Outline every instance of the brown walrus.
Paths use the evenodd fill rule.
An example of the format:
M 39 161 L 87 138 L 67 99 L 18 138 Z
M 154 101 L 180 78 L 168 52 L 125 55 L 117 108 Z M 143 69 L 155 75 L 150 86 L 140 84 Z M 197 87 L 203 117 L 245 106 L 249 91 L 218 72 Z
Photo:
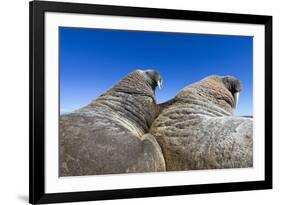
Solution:
M 147 133 L 157 113 L 157 107 L 154 93 L 157 86 L 161 86 L 162 81 L 159 73 L 152 70 L 136 70 L 127 76 L 106 92 L 85 107 L 68 114 L 61 115 L 60 120 L 60 137 L 59 141 L 60 147 L 60 163 L 59 176 L 66 176 L 109 174 L 139 172 L 148 172 L 161 171 L 165 170 L 165 164 L 161 149 L 153 136 Z
M 253 126 L 252 119 L 233 116 L 233 110 L 237 104 L 239 93 L 243 87 L 240 80 L 229 76 L 225 77 L 211 76 L 186 87 L 177 94 L 175 98 L 165 103 L 159 105 L 161 110 L 160 114 L 153 123 L 150 132 L 156 138 L 162 149 L 166 163 L 166 170 L 189 170 L 206 169 L 233 168 L 252 167 L 253 163 Z

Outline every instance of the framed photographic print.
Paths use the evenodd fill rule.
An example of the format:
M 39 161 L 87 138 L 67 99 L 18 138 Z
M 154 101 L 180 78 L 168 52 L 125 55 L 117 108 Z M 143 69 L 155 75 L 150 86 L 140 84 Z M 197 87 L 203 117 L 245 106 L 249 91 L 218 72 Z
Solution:
M 30 204 L 130 198 L 264 189 L 272 188 L 272 16 L 145 8 L 38 1 L 31 1 L 30 6 L 30 182 Z

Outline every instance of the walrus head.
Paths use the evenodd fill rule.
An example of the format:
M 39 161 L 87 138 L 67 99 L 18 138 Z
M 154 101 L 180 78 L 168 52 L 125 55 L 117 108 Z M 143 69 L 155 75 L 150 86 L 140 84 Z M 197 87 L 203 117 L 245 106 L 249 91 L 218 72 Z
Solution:
M 223 77 L 222 80 L 225 86 L 231 93 L 234 99 L 234 107 L 236 107 L 238 103 L 239 99 L 239 95 L 242 89 L 242 85 L 241 81 L 234 77 L 230 76 L 225 76 L 227 77 Z
M 199 89 L 198 87 L 199 91 L 201 86 L 203 89 L 201 95 L 203 92 L 204 97 L 211 102 L 228 111 L 232 111 L 237 106 L 239 98 L 239 93 L 241 92 L 242 88 L 242 84 L 240 80 L 232 76 L 210 76 L 198 82 Z
M 130 73 L 121 80 L 110 89 L 106 92 L 116 92 L 116 91 L 125 93 L 130 94 L 137 94 L 145 96 L 149 96 L 155 100 L 155 90 L 157 86 L 161 87 L 162 85 L 162 79 L 158 71 L 152 70 L 142 70 L 138 69 Z
M 191 102 L 198 107 L 203 106 L 211 111 L 219 109 L 220 110 L 225 110 L 227 115 L 232 114 L 233 110 L 238 104 L 239 93 L 241 92 L 242 88 L 242 84 L 240 80 L 234 77 L 230 76 L 209 76 L 193 84 L 186 87 L 177 94 L 176 99 L 178 101 L 187 101 L 189 104 L 191 100 L 195 102 Z M 200 106 L 198 103 L 201 103 Z
M 154 91 L 157 86 L 159 87 L 160 90 L 162 87 L 162 85 L 163 81 L 161 77 L 160 73 L 154 70 L 145 70 L 143 71 L 147 78 L 147 81 Z

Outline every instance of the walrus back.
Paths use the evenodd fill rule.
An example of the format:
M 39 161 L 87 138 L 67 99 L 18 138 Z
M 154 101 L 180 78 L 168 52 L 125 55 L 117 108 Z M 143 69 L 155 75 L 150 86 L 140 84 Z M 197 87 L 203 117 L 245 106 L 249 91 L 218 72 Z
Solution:
M 177 118 L 177 114 L 172 115 L 168 118 L 163 119 L 162 117 L 158 118 L 154 123 L 151 129 L 151 133 L 154 135 L 161 147 L 166 161 L 166 166 L 167 170 L 188 170 L 211 169 L 234 168 L 238 168 L 253 167 L 253 158 L 252 153 L 253 145 L 252 136 L 253 134 L 252 119 L 236 117 L 211 117 L 188 114 L 188 117 L 184 117 L 185 113 L 179 113 Z

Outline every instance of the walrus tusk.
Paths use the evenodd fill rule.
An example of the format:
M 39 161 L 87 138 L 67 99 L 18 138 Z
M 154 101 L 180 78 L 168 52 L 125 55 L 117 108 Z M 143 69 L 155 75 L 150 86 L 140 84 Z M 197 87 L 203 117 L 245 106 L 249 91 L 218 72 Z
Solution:
M 162 80 L 158 80 L 157 83 L 157 84 L 160 90 L 162 87 Z
M 237 92 L 235 93 L 234 94 L 235 106 L 236 108 L 239 100 L 239 94 L 241 93 Z

